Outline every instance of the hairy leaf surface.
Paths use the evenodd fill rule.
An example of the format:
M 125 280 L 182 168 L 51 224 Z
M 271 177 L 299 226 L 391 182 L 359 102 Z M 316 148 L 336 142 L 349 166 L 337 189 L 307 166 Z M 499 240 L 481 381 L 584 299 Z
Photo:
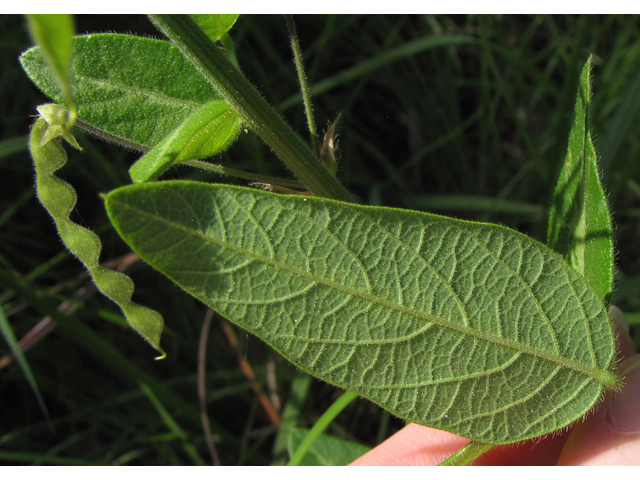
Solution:
M 550 215 L 547 245 L 562 254 L 569 264 L 586 278 L 602 300 L 608 304 L 613 287 L 614 275 L 613 230 L 607 199 L 601 184 L 598 169 L 597 157 L 588 127 L 591 90 L 590 81 L 591 58 L 589 58 L 581 73 L 574 112 L 574 120 L 570 133 L 567 154 L 555 190 Z
M 56 176 L 55 172 L 62 168 L 67 162 L 67 153 L 56 138 L 42 145 L 42 140 L 48 127 L 44 118 L 39 118 L 33 125 L 29 141 L 29 147 L 33 158 L 36 175 L 36 187 L 38 198 L 53 219 L 64 244 L 86 267 L 99 290 L 120 306 L 130 325 L 137 331 L 155 348 L 164 355 L 159 343 L 164 324 L 162 316 L 157 312 L 132 301 L 134 285 L 130 277 L 122 273 L 106 269 L 100 265 L 101 241 L 94 232 L 71 221 L 70 216 L 76 204 L 77 196 L 73 187 Z
M 122 139 L 147 149 L 156 145 L 182 123 L 187 117 L 207 103 L 220 98 L 218 94 L 195 69 L 189 61 L 170 42 L 121 34 L 94 34 L 75 37 L 72 65 L 72 92 L 78 107 L 78 117 L 90 127 L 114 136 L 114 141 Z M 38 47 L 34 47 L 21 55 L 21 64 L 32 81 L 47 95 L 58 103 L 64 104 L 65 100 Z
M 413 211 L 363 206 L 317 198 L 278 195 L 239 187 L 172 181 L 125 186 L 105 196 L 109 216 L 123 239 L 151 265 L 235 323 L 265 340 L 295 364 L 317 377 L 364 396 L 402 418 L 487 443 L 511 443 L 559 429 L 582 416 L 600 398 L 604 387 L 620 384 L 613 372 L 616 342 L 604 305 L 588 284 L 553 251 L 526 236 L 500 226 L 461 221 Z
M 135 163 L 130 169 L 131 178 L 137 183 L 156 179 L 174 164 L 184 161 L 202 159 L 218 153 L 225 149 L 237 138 L 243 121 L 238 114 L 229 110 L 227 103 L 221 100 L 215 100 L 206 104 L 192 114 L 170 135 Z

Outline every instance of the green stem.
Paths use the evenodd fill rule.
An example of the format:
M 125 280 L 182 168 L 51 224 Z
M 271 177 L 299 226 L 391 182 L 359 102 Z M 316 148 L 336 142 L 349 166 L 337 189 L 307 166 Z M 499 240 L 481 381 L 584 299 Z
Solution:
M 226 57 L 201 30 L 188 15 L 150 15 L 152 22 L 168 37 L 242 117 L 248 127 L 255 131 L 263 140 L 308 188 L 317 195 L 340 200 L 352 202 L 353 200 L 349 193 L 319 161 L 305 142 L 294 132 L 245 77 L 228 61 Z
M 462 466 L 467 465 L 494 446 L 495 445 L 473 441 L 472 441 L 460 450 L 449 457 L 445 461 L 440 464 L 440 466 Z
M 285 17 L 290 36 L 292 49 L 302 95 L 313 149 L 314 153 L 319 151 L 317 137 L 317 132 L 313 112 L 309 88 L 306 78 L 303 61 L 295 26 L 292 15 L 286 15 Z
M 226 175 L 247 180 L 253 182 L 262 183 L 300 189 L 304 188 L 303 184 L 297 180 L 286 179 L 264 175 L 254 174 L 231 168 L 213 164 L 199 160 L 190 160 L 181 162 L 176 165 L 187 165 L 204 170 L 214 172 L 222 175 Z
M 292 456 L 287 466 L 297 466 L 301 461 L 314 441 L 318 438 L 335 418 L 340 413 L 351 403 L 358 398 L 358 394 L 346 391 L 330 406 L 314 425 Z

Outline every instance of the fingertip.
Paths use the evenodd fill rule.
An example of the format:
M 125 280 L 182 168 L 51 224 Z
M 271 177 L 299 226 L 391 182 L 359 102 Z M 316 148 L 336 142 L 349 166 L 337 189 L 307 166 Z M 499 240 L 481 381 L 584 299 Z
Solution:
M 351 466 L 404 466 L 437 465 L 466 445 L 469 440 L 451 433 L 415 424 L 409 424 L 397 433 L 352 463 Z
M 623 385 L 621 390 L 617 392 L 611 392 L 606 400 L 587 416 L 584 422 L 576 424 L 559 460 L 559 465 L 640 465 L 640 355 L 635 355 L 621 362 L 619 369 L 623 378 Z
M 622 434 L 632 434 L 640 437 L 640 355 L 636 355 L 622 362 L 618 368 L 623 379 L 623 387 L 621 391 L 613 397 L 609 405 L 609 420 L 614 428 Z M 639 462 L 640 460 L 640 451 L 639 453 Z

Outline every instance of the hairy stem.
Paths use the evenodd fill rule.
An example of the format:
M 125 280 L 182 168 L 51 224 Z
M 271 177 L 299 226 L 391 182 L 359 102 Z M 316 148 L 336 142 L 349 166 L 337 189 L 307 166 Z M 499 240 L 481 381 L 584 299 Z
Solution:
M 285 15 L 290 37 L 293 54 L 304 104 L 307 121 L 314 153 L 319 151 L 317 137 L 317 132 L 313 112 L 309 88 L 306 78 L 303 61 L 295 26 L 292 15 Z
M 263 140 L 308 188 L 317 195 L 340 200 L 353 202 L 351 195 L 321 163 L 308 146 L 289 126 L 242 74 L 228 61 L 226 57 L 199 28 L 188 15 L 150 15 L 152 22 L 169 38 L 243 118 L 247 126 L 256 132 Z

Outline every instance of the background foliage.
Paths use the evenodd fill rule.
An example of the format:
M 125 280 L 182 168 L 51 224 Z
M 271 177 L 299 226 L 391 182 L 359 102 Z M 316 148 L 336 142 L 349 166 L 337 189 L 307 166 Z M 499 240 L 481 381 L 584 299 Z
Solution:
M 617 285 L 612 301 L 640 321 L 640 259 L 636 245 L 640 212 L 638 109 L 640 105 L 640 33 L 636 16 L 300 16 L 296 20 L 311 89 L 322 90 L 314 98 L 316 122 L 327 127 L 341 111 L 339 176 L 362 203 L 428 210 L 462 218 L 503 223 L 544 242 L 551 196 L 566 148 L 579 72 L 590 52 L 594 54 L 592 128 L 616 227 Z M 136 300 L 163 313 L 168 327 L 162 343 L 169 358 L 154 363 L 154 352 L 124 325 L 116 306 L 99 295 L 84 295 L 70 317 L 86 329 L 61 322 L 26 355 L 50 413 L 49 425 L 19 367 L 2 359 L 8 348 L 0 347 L 0 463 L 63 463 L 186 464 L 210 462 L 199 419 L 196 383 L 197 346 L 205 308 L 138 261 L 126 270 L 136 280 Z M 0 16 L 1 87 L 0 200 L 0 259 L 2 267 L 0 302 L 17 337 L 22 338 L 53 309 L 90 285 L 82 275 L 82 265 L 63 249 L 51 220 L 34 197 L 32 164 L 25 145 L 35 106 L 47 101 L 20 69 L 17 56 L 31 45 L 22 16 Z M 309 428 L 341 392 L 320 382 L 300 380 L 300 373 L 259 340 L 235 329 L 238 345 L 234 348 L 225 323 L 214 317 L 207 350 L 207 405 L 222 464 L 266 464 L 279 461 L 288 446 L 275 443 L 276 428 L 238 361 L 248 361 L 262 390 L 274 407 L 288 405 L 287 415 L 299 428 Z M 297 99 L 297 81 L 283 16 L 242 16 L 231 33 L 241 68 L 298 131 L 305 133 L 304 111 Z M 69 152 L 69 163 L 59 174 L 76 188 L 80 199 L 74 220 L 99 232 L 104 243 L 103 262 L 129 253 L 110 225 L 96 191 L 105 192 L 129 182 L 127 168 L 140 156 L 77 133 L 85 153 Z M 362 399 L 343 412 L 326 433 L 373 446 L 403 425 Z M 288 174 L 256 136 L 248 133 L 218 160 L 226 166 L 271 175 Z M 161 37 L 144 16 L 76 16 L 76 32 L 83 33 L 111 31 Z M 176 395 L 159 403 L 125 371 L 143 370 Z M 466 36 L 465 43 L 428 49 L 412 48 L 421 38 L 447 35 Z M 165 176 L 220 181 L 216 176 L 176 167 Z M 99 347 L 96 339 L 105 341 L 126 359 L 123 365 Z

